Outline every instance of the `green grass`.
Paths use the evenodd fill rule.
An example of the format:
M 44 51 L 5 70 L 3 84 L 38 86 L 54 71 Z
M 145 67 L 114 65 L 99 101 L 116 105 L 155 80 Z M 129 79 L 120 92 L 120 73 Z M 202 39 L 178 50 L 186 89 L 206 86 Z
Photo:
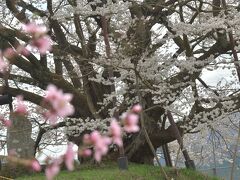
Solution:
M 56 177 L 56 180 L 158 180 L 165 179 L 160 171 L 159 167 L 156 167 L 147 165 L 143 165 L 129 164 L 129 171 L 120 171 L 116 164 L 110 163 L 112 164 L 102 164 L 99 166 L 88 166 L 80 167 L 73 172 L 63 171 Z M 177 180 L 219 180 L 215 177 L 209 177 L 198 172 L 193 171 L 185 169 L 176 170 L 168 168 L 165 168 L 166 173 L 167 172 L 168 176 Z M 20 177 L 16 180 L 44 180 L 45 178 L 43 173 L 42 173 L 31 176 Z

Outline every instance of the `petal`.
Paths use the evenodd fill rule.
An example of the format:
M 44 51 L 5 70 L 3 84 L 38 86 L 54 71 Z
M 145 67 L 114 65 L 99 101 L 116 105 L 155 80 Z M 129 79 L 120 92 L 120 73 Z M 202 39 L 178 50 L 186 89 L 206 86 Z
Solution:
M 140 113 L 142 110 L 142 106 L 139 104 L 137 104 L 132 107 L 132 111 L 136 113 Z
M 65 164 L 68 170 L 72 171 L 74 168 L 74 158 L 75 152 L 73 150 L 73 144 L 71 143 L 69 143 L 67 149 L 65 156 Z

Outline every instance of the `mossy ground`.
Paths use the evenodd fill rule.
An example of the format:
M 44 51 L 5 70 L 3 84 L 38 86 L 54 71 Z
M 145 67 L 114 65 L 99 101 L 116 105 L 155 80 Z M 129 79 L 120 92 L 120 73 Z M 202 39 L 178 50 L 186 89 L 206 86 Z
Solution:
M 56 178 L 56 180 L 113 180 L 159 180 L 164 179 L 164 177 L 160 170 L 160 168 L 155 166 L 145 165 L 133 164 L 129 164 L 129 169 L 126 171 L 120 171 L 116 163 L 103 163 L 99 165 L 86 165 L 77 167 L 75 171 L 71 172 L 67 171 L 62 171 Z M 219 180 L 215 177 L 210 177 L 202 174 L 198 172 L 186 169 L 178 169 L 164 168 L 164 169 L 169 177 L 177 180 Z M 45 178 L 44 173 L 35 174 L 30 176 L 25 176 L 17 178 L 17 180 L 44 180 Z

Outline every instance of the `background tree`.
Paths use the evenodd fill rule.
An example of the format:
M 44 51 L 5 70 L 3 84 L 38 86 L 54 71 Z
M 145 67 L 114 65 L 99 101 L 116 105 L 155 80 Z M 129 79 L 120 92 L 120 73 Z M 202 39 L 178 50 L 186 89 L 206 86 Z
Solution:
M 43 23 L 48 27 L 53 46 L 51 51 L 46 55 L 42 55 L 35 51 L 28 56 L 18 55 L 8 60 L 12 66 L 9 78 L 9 87 L 6 91 L 14 96 L 21 94 L 29 101 L 37 105 L 41 105 L 42 94 L 48 84 L 53 84 L 67 92 L 74 95 L 72 102 L 75 108 L 75 114 L 68 120 L 64 120 L 54 127 L 40 119 L 39 130 L 35 142 L 36 150 L 45 132 L 62 127 L 68 127 L 68 139 L 80 146 L 82 139 L 82 134 L 92 129 L 104 129 L 111 117 L 120 114 L 142 99 L 144 124 L 155 149 L 176 139 L 173 128 L 167 121 L 166 112 L 171 110 L 181 134 L 192 133 L 202 124 L 207 125 L 224 117 L 230 113 L 238 111 L 240 106 L 239 81 L 238 47 L 239 37 L 239 2 L 232 0 L 222 1 L 192 0 L 184 1 L 172 0 L 140 1 L 122 0 L 97 2 L 93 1 L 78 0 L 16 1 L 6 0 L 1 6 L 0 36 L 2 50 L 12 47 L 17 48 L 20 44 L 24 44 L 30 41 L 29 37 L 21 31 L 20 24 L 32 21 Z M 126 154 L 131 161 L 142 163 L 152 163 L 153 157 L 145 138 L 143 129 L 138 133 L 125 137 L 124 144 Z M 225 80 L 215 84 L 208 84 L 203 74 L 221 70 L 227 68 Z

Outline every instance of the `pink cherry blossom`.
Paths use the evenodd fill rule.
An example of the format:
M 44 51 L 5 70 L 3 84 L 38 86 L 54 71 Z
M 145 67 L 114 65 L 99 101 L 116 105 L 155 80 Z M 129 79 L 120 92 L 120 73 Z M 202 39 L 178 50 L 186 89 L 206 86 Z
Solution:
M 92 153 L 93 152 L 89 149 L 82 149 L 80 150 L 79 151 L 79 155 L 83 157 L 87 157 L 91 155 Z
M 37 160 L 35 159 L 31 161 L 31 167 L 33 170 L 38 172 L 41 171 L 41 166 Z
M 46 54 L 46 52 L 51 50 L 52 46 L 51 45 L 51 40 L 49 36 L 47 34 L 46 36 L 47 30 L 48 29 L 44 26 L 41 26 L 34 23 L 30 23 L 28 24 L 23 26 L 23 30 L 27 33 L 31 35 L 32 35 L 32 41 L 30 43 L 31 46 L 35 47 L 39 50 L 40 54 Z
M 48 85 L 46 92 L 46 96 L 44 98 L 44 102 L 50 105 L 50 107 L 47 107 L 49 111 L 45 113 L 44 112 L 45 117 L 49 120 L 50 124 L 54 125 L 56 123 L 57 117 L 66 117 L 73 114 L 74 112 L 74 108 L 70 103 L 70 102 L 73 97 L 71 94 L 67 93 L 63 93 L 63 91 L 56 88 L 56 86 L 52 85 Z
M 27 115 L 28 114 L 27 110 L 27 106 L 24 104 L 23 100 L 23 96 L 17 96 L 16 99 L 17 97 L 17 101 L 15 113 L 17 113 L 21 115 Z
M 94 157 L 96 161 L 100 162 L 102 158 L 102 154 L 103 155 L 100 150 L 95 150 Z
M 104 136 L 100 138 L 99 141 L 97 141 L 94 145 L 94 153 L 95 151 L 94 156 L 95 160 L 99 162 L 100 161 L 101 161 L 102 156 L 107 154 L 108 150 L 108 145 L 111 144 L 111 139 L 108 137 Z
M 132 107 L 132 112 L 136 113 L 140 113 L 142 110 L 142 106 L 139 104 L 137 104 Z
M 7 71 L 9 64 L 6 62 L 4 60 L 1 56 L 1 52 L 0 54 L 0 71 L 1 73 L 5 73 Z
M 109 131 L 112 136 L 113 143 L 114 143 L 121 147 L 123 144 L 122 139 L 121 135 L 122 136 L 121 128 L 117 121 L 116 121 L 114 118 L 111 122 L 109 129 Z
M 65 157 L 64 161 L 65 159 L 65 164 L 68 170 L 72 171 L 74 168 L 74 158 L 75 152 L 73 150 L 73 144 L 71 143 L 69 143 L 67 149 L 66 154 L 65 152 Z
M 42 54 L 46 54 L 46 52 L 51 50 L 52 46 L 51 45 L 51 41 L 49 36 L 45 35 L 37 39 L 32 41 L 31 44 L 33 46 L 37 48 L 38 48 L 38 49 L 41 55 Z
M 111 142 L 111 140 L 110 138 L 105 136 L 101 136 L 99 132 L 98 131 L 94 131 L 89 135 L 85 135 L 84 138 L 84 143 L 91 144 L 94 146 L 94 157 L 96 160 L 97 161 L 101 161 L 102 156 L 106 154 L 108 150 L 108 146 Z
M 11 59 L 15 57 L 19 54 L 23 54 L 21 55 L 28 56 L 30 54 L 29 50 L 24 46 L 23 45 L 19 45 L 16 49 L 15 51 L 13 48 L 8 48 L 3 52 L 3 56 L 4 56 L 9 59 Z
M 22 46 L 22 45 L 18 47 L 16 51 L 18 51 L 16 52 L 25 56 L 31 55 L 30 54 L 30 53 L 28 49 L 24 46 Z
M 45 26 L 41 26 L 34 23 L 29 23 L 25 25 L 23 25 L 23 29 L 26 33 L 34 35 L 32 34 L 45 34 L 47 32 L 47 28 Z
M 9 127 L 12 126 L 12 121 L 11 120 L 7 120 L 5 119 L 1 116 L 0 115 L 0 120 L 5 127 Z
M 89 144 L 94 144 L 99 140 L 101 139 L 101 136 L 99 132 L 98 131 L 94 131 L 90 134 L 85 134 L 83 138 L 83 142 L 86 144 L 91 145 Z
M 50 110 L 48 111 L 43 113 L 43 116 L 47 119 L 49 120 L 49 124 L 51 125 L 55 125 L 57 122 L 59 116 L 58 115 L 54 110 Z
M 133 113 L 128 113 L 124 119 L 123 120 L 124 126 L 124 130 L 129 133 L 134 132 L 140 131 L 139 130 L 138 122 L 139 116 Z
M 12 121 L 10 120 L 4 120 L 3 123 L 3 125 L 7 127 L 11 127 L 12 125 Z
M 45 173 L 47 180 L 53 180 L 54 177 L 58 174 L 60 170 L 60 166 L 61 162 L 59 159 L 55 159 L 51 164 L 46 167 L 45 172 Z
M 101 138 L 101 136 L 99 132 L 97 131 L 93 131 L 90 136 L 90 140 L 91 140 L 93 144 L 97 143 L 97 140 L 98 142 Z
M 12 48 L 8 48 L 4 50 L 3 55 L 4 56 L 9 59 L 13 58 L 17 55 L 16 51 Z

